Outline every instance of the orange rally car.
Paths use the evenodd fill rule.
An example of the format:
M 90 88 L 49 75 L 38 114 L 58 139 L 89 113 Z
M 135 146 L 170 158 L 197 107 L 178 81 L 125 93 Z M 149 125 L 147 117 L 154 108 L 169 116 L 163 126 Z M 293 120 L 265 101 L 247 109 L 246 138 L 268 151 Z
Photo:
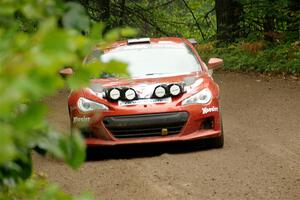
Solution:
M 86 140 L 87 146 L 104 145 L 116 145 L 165 142 L 188 141 L 196 141 L 205 139 L 212 148 L 223 148 L 224 139 L 219 102 L 219 87 L 214 81 L 211 75 L 212 70 L 223 64 L 222 59 L 212 58 L 208 61 L 208 66 L 203 62 L 194 47 L 195 40 L 171 37 L 149 38 L 132 39 L 115 43 L 108 49 L 104 51 L 95 51 L 86 58 L 85 63 L 90 59 L 100 59 L 103 63 L 114 59 L 128 64 L 127 69 L 131 77 L 118 77 L 104 72 L 101 78 L 91 80 L 90 87 L 71 92 L 68 100 L 69 114 L 72 126 L 80 129 Z M 60 73 L 64 75 L 72 73 L 72 69 L 64 69 Z

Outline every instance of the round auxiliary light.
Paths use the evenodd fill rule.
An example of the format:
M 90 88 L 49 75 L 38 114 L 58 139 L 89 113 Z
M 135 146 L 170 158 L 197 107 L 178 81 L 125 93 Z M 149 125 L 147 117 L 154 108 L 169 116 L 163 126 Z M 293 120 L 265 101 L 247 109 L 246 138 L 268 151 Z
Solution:
M 161 98 L 165 96 L 166 96 L 166 94 L 167 92 L 165 87 L 161 86 L 157 86 L 154 91 L 154 95 L 159 98 Z
M 125 90 L 125 96 L 126 100 L 132 100 L 136 98 L 136 94 L 135 90 L 132 89 L 132 88 L 128 88 L 130 89 Z
M 173 84 L 169 86 L 169 90 L 171 95 L 174 96 L 176 96 L 180 94 L 181 92 L 181 87 L 177 84 Z
M 108 95 L 111 100 L 116 100 L 120 99 L 121 95 L 121 93 L 120 89 L 116 88 L 113 88 L 108 91 Z

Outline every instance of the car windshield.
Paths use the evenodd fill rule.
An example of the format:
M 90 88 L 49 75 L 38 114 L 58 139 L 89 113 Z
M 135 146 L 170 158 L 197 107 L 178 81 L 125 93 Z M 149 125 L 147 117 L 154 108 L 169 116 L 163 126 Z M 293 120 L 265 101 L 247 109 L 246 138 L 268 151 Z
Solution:
M 108 62 L 112 60 L 115 60 L 127 63 L 128 64 L 127 69 L 131 77 L 152 76 L 158 76 L 168 74 L 185 74 L 201 70 L 199 61 L 189 47 L 182 43 L 169 43 L 171 42 L 161 44 L 157 43 L 151 44 L 140 44 L 123 46 L 115 48 L 109 51 L 104 54 L 102 54 L 100 58 L 102 62 Z

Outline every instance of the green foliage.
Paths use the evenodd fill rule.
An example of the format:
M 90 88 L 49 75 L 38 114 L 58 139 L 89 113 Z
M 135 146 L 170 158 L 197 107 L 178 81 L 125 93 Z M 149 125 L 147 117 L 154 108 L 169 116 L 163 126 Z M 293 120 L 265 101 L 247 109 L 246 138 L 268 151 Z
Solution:
M 148 37 L 171 36 L 182 36 L 187 38 L 192 37 L 200 41 L 211 41 L 217 38 L 222 42 L 235 41 L 239 39 L 245 39 L 254 41 L 259 40 L 264 40 L 273 42 L 278 41 L 282 41 L 286 42 L 299 40 L 300 32 L 299 33 L 300 17 L 300 5 L 298 0 L 279 0 L 275 1 L 267 0 L 230 0 L 226 1 L 220 0 L 204 0 L 200 1 L 194 0 L 171 0 L 151 1 L 147 0 L 131 1 L 118 0 L 118 1 L 107 0 L 103 1 L 92 0 L 88 1 L 80 1 L 90 15 L 96 20 L 104 20 L 112 27 L 122 26 L 126 25 L 140 29 L 140 36 Z M 217 18 L 216 14 L 220 15 Z
M 4 193 L 0 193 L 0 200 L 13 200 L 18 199 L 39 200 L 87 200 L 91 199 L 91 196 L 86 194 L 82 195 L 79 196 L 75 198 L 70 195 L 65 193 L 60 190 L 59 189 L 56 185 L 48 183 L 46 180 L 40 177 L 36 177 L 29 179 L 30 180 L 20 182 L 16 187 L 10 189 L 8 192 Z
M 267 0 L 260 1 L 252 0 L 243 0 L 241 1 L 243 8 L 243 13 L 240 20 L 240 28 L 244 31 L 245 37 L 249 37 L 256 40 L 268 38 L 274 40 L 290 40 L 299 39 L 300 11 L 299 1 L 295 0 L 279 0 L 275 1 Z M 291 34 L 293 35 L 291 38 Z
M 30 184 L 25 181 L 32 175 L 31 149 L 36 148 L 45 150 L 49 154 L 64 161 L 73 168 L 78 168 L 85 159 L 85 144 L 80 134 L 76 132 L 70 135 L 57 132 L 49 125 L 45 119 L 47 108 L 43 103 L 43 98 L 54 93 L 58 90 L 67 86 L 73 89 L 88 85 L 89 79 L 104 70 L 116 73 L 126 73 L 125 65 L 114 62 L 106 63 L 96 62 L 85 65 L 81 64 L 84 57 L 95 45 L 102 45 L 124 36 L 135 34 L 132 29 L 118 29 L 108 33 L 102 38 L 103 24 L 97 24 L 89 20 L 82 6 L 76 3 L 64 3 L 59 0 L 49 0 L 45 1 L 33 0 L 28 1 L 14 0 L 2 0 L 0 6 L 0 111 L 0 192 L 10 193 L 15 188 L 23 188 L 21 184 L 26 188 Z M 58 73 L 64 66 L 72 66 L 76 74 L 65 81 Z M 51 193 L 56 194 L 56 189 L 48 191 L 50 196 L 44 199 L 71 199 L 69 198 L 51 197 Z M 83 31 L 87 36 L 82 35 Z
M 140 30 L 140 37 L 176 36 L 193 37 L 197 39 L 202 40 L 200 29 L 207 40 L 213 38 L 216 32 L 216 19 L 214 9 L 214 0 L 204 0 L 200 1 L 196 0 L 185 0 L 187 7 L 183 0 L 169 0 L 151 1 L 147 0 L 131 1 L 122 1 L 124 0 L 116 1 L 109 0 L 103 1 L 92 0 L 90 1 L 80 1 L 87 11 L 90 16 L 95 20 L 101 19 L 106 21 L 110 27 L 128 26 L 138 28 Z M 190 10 L 194 13 L 195 19 L 190 11 Z M 103 16 L 103 12 L 106 12 L 106 16 Z M 106 8 L 110 8 L 108 13 Z
M 170 3 L 166 0 L 167 1 L 141 1 L 138 6 L 136 2 L 129 3 L 128 6 L 136 10 L 137 9 L 141 10 L 142 14 L 154 24 L 152 25 L 145 26 L 144 21 L 140 22 L 140 19 L 135 19 L 134 23 L 131 23 L 130 26 L 134 27 L 138 25 L 143 28 L 141 32 L 148 36 L 148 35 L 154 37 L 167 35 L 172 36 L 176 36 L 189 38 L 191 37 L 195 38 L 200 41 L 203 40 L 201 33 L 202 30 L 205 39 L 212 39 L 216 32 L 216 21 L 214 9 L 214 0 L 207 0 L 199 1 L 191 0 L 187 1 L 187 7 L 182 0 L 177 0 Z M 195 20 L 189 9 L 189 7 L 195 16 Z M 144 9 L 146 12 L 142 12 Z M 135 17 L 138 18 L 140 17 L 138 16 Z M 141 7 L 142 9 L 138 9 Z
M 82 6 L 76 3 L 72 2 L 68 2 L 67 4 L 66 2 L 66 10 L 67 12 L 63 15 L 62 22 L 65 28 L 72 28 L 80 30 L 87 32 L 89 31 L 89 26 L 90 20 Z
M 199 53 L 206 62 L 211 57 L 219 57 L 224 59 L 225 64 L 224 68 L 230 70 L 254 71 L 265 72 L 277 72 L 296 73 L 300 73 L 300 40 L 293 43 L 286 43 L 274 45 L 275 44 L 269 44 L 260 40 L 259 42 L 241 42 L 232 44 L 222 47 L 217 48 L 214 43 L 210 43 L 202 44 L 197 47 Z

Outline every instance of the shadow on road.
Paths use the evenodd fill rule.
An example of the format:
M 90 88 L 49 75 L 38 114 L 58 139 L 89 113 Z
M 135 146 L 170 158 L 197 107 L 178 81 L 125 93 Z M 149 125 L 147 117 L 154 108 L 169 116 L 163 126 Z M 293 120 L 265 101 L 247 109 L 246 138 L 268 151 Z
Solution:
M 206 144 L 204 139 L 204 141 L 190 142 L 166 143 L 153 144 L 127 145 L 123 146 L 107 147 L 89 147 L 87 150 L 87 161 L 95 161 L 113 159 L 128 159 L 146 157 L 151 157 L 158 156 L 165 153 L 174 154 L 178 154 L 189 153 L 202 150 L 209 150 L 209 148 Z

